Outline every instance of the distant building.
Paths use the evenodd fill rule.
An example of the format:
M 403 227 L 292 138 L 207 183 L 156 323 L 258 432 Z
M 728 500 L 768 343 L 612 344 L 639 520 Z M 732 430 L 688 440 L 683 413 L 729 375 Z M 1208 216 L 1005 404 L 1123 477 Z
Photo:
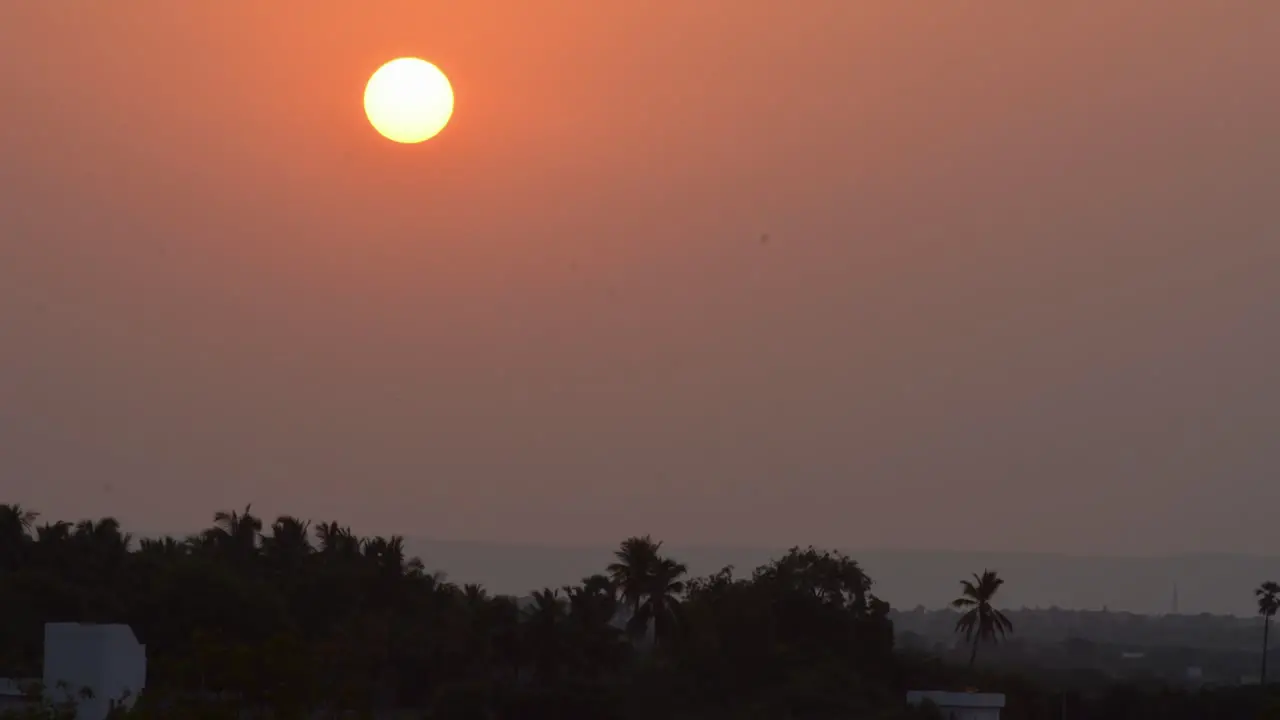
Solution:
M 59 703 L 74 699 L 77 707 L 76 720 L 104 720 L 112 707 L 118 704 L 131 706 L 145 687 L 146 671 L 146 653 L 129 626 L 116 624 L 48 623 L 45 627 L 43 677 L 23 679 L 0 678 L 0 711 L 28 703 L 27 689 L 32 686 L 43 686 L 46 700 Z M 79 692 L 88 689 L 92 697 L 82 697 Z
M 1005 695 L 997 693 L 957 692 L 933 691 L 912 691 L 907 694 L 907 704 L 917 707 L 927 700 L 933 703 L 939 710 L 944 720 L 999 720 L 1002 709 L 1005 705 Z

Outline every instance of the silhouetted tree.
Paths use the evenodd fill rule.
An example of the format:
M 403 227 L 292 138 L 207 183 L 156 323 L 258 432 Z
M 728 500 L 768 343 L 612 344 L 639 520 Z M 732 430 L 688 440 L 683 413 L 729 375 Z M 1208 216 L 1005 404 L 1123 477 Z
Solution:
M 615 553 L 616 561 L 608 566 L 607 571 L 628 607 L 633 618 L 639 615 L 640 608 L 651 588 L 653 576 L 660 561 L 659 554 L 661 543 L 653 541 L 649 535 L 625 539 Z M 637 629 L 642 633 L 645 627 L 641 626 Z M 638 628 L 628 626 L 633 632 Z
M 0 504 L 0 569 L 16 569 L 25 557 L 25 551 L 31 540 L 30 535 L 33 525 L 40 515 L 36 512 L 26 509 L 17 504 Z
M 1260 684 L 1266 686 L 1268 653 L 1269 647 L 1269 626 L 1272 618 L 1280 609 L 1280 584 L 1273 581 L 1268 581 L 1261 584 L 1255 591 L 1259 613 L 1263 618 L 1263 638 L 1260 677 Z
M 975 574 L 972 581 L 966 580 L 961 581 L 962 595 L 951 603 L 952 607 L 963 612 L 956 625 L 956 631 L 964 633 L 966 640 L 972 645 L 968 663 L 969 667 L 973 667 L 979 644 L 983 642 L 995 644 L 1013 629 L 1013 625 L 1005 615 L 993 607 L 992 602 L 995 595 L 1004 582 L 995 571 L 986 570 L 980 575 Z
M 923 717 L 902 704 L 905 688 L 957 685 L 947 667 L 896 655 L 888 605 L 872 593 L 873 583 L 856 561 L 837 552 L 798 547 L 742 576 L 729 568 L 699 579 L 648 536 L 627 538 L 603 572 L 558 589 L 545 588 L 524 599 L 492 595 L 476 583 L 459 587 L 412 556 L 399 536 L 360 537 L 345 525 L 281 515 L 265 529 L 250 507 L 216 513 L 209 528 L 186 537 L 132 539 L 112 518 L 35 525 L 36 513 L 16 506 L 1 506 L 0 539 L 11 564 L 0 569 L 0 662 L 38 676 L 42 623 L 59 619 L 129 623 L 149 650 L 148 686 L 134 717 L 349 717 L 392 706 L 412 707 L 438 718 L 556 717 L 601 720 L 663 717 L 726 720 L 730 718 Z M 990 605 L 1000 578 L 985 572 L 964 585 L 962 629 L 976 646 L 1011 630 L 1011 623 Z M 1235 699 L 1206 700 L 1201 715 L 1180 715 L 1158 696 L 1140 693 L 1114 707 L 1176 720 L 1182 717 L 1234 718 Z M 993 675 L 982 684 L 1010 690 L 1007 720 L 1026 720 L 1043 697 Z M 1099 720 L 1120 716 L 1099 708 L 1088 709 Z

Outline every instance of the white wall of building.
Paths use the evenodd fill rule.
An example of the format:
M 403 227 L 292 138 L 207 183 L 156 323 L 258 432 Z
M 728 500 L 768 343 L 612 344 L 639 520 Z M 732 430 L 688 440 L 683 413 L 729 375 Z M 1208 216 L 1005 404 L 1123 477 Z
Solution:
M 146 650 L 128 626 L 112 624 L 50 623 L 45 625 L 43 677 L 37 682 L 43 683 L 47 700 L 60 703 L 72 698 L 77 701 L 77 720 L 103 720 L 114 703 L 122 699 L 130 707 L 145 687 L 146 669 Z M 23 686 L 31 680 L 0 678 L 0 695 L 8 703 L 25 703 Z M 92 698 L 81 698 L 79 691 L 85 687 L 92 692 Z

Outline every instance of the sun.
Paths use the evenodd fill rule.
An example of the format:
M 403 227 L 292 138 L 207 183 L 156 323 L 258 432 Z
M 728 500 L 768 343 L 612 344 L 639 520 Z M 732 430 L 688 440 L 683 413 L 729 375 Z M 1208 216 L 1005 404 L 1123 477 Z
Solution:
M 370 123 L 381 135 L 395 142 L 407 144 L 421 143 L 439 134 L 449 122 L 454 109 L 454 95 L 450 82 L 441 70 L 427 61 L 412 57 L 403 57 L 388 62 L 375 71 L 368 81 L 364 95 L 364 107 Z

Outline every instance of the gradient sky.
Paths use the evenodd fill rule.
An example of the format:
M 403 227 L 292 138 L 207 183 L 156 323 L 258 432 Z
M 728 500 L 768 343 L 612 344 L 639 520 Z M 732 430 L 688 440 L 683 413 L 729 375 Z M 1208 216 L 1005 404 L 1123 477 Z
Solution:
M 1109 0 L 1102 2 L 803 0 L 500 1 L 133 0 L 127 3 L 5 2 L 0 12 L 0 497 L 67 518 L 113 514 L 135 529 L 196 529 L 219 507 L 342 519 L 361 531 L 554 544 L 608 542 L 642 531 L 679 543 L 1154 553 L 1187 550 L 1277 551 L 1280 489 L 1280 5 L 1252 0 Z M 459 104 L 450 127 L 424 146 L 402 147 L 377 137 L 362 115 L 363 82 L 384 60 L 419 54 L 451 76 Z

